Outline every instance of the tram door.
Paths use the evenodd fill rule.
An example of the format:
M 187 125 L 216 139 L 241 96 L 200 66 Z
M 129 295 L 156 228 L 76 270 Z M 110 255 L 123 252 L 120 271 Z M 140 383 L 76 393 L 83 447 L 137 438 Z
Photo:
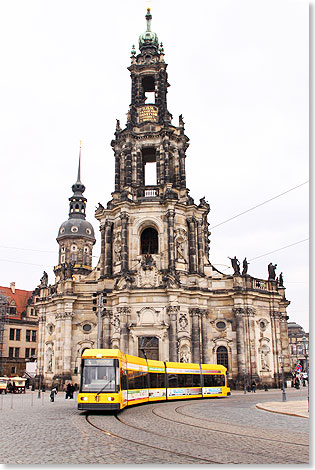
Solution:
M 146 354 L 147 359 L 155 360 L 159 360 L 159 339 L 155 337 L 139 337 L 138 340 L 138 356 L 144 358 Z M 145 355 L 143 353 L 144 350 L 145 354 Z

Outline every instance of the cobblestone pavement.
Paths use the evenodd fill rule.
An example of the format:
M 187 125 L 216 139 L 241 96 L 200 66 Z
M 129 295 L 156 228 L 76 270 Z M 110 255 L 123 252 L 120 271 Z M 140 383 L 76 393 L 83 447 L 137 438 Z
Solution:
M 39 400 L 36 392 L 28 392 L 24 395 L 0 395 L 0 403 L 1 433 L 0 438 L 1 464 L 188 464 L 230 463 L 253 464 L 291 464 L 308 463 L 309 419 L 272 413 L 256 408 L 256 403 L 273 402 L 281 402 L 281 389 L 268 392 L 247 393 L 233 392 L 231 397 L 224 399 L 192 400 L 150 404 L 128 408 L 118 414 L 118 419 L 113 415 L 105 413 L 94 413 L 87 415 L 77 410 L 76 400 L 65 400 L 63 392 L 58 394 L 54 403 L 49 403 L 49 392 L 42 393 Z M 306 390 L 287 389 L 287 401 L 306 400 Z

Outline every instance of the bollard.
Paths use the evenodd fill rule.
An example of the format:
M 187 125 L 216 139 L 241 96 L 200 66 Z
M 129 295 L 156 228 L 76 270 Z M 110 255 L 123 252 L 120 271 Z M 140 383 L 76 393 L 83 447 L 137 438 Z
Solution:
M 33 408 L 33 391 L 31 394 L 31 405 Z
M 11 404 L 10 408 L 13 409 L 13 392 L 11 395 Z

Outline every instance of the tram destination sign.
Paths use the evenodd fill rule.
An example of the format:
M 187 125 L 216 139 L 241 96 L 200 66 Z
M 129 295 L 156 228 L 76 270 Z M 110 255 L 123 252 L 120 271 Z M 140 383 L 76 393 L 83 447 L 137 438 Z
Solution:
M 140 107 L 138 110 L 139 122 L 141 123 L 147 121 L 153 122 L 157 122 L 158 120 L 158 109 L 156 106 L 150 105 L 145 105 L 147 106 Z

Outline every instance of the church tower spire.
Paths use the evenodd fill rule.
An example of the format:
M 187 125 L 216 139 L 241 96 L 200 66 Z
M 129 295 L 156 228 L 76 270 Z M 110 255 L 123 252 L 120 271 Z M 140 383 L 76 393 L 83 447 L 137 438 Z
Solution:
M 55 269 L 56 277 L 65 278 L 77 275 L 88 274 L 92 269 L 92 254 L 93 246 L 96 241 L 94 234 L 94 230 L 92 226 L 86 219 L 86 206 L 87 200 L 83 195 L 85 187 L 81 180 L 81 141 L 80 146 L 78 167 L 77 180 L 72 186 L 73 195 L 69 199 L 69 218 L 60 227 L 58 232 L 57 241 L 59 245 L 59 264 Z
M 82 184 L 81 179 L 81 142 L 80 145 L 79 159 L 78 168 L 77 181 L 72 186 L 73 196 L 69 198 L 70 203 L 69 214 L 69 218 L 79 218 L 86 219 L 86 205 L 87 199 L 83 195 L 85 188 L 84 184 Z

